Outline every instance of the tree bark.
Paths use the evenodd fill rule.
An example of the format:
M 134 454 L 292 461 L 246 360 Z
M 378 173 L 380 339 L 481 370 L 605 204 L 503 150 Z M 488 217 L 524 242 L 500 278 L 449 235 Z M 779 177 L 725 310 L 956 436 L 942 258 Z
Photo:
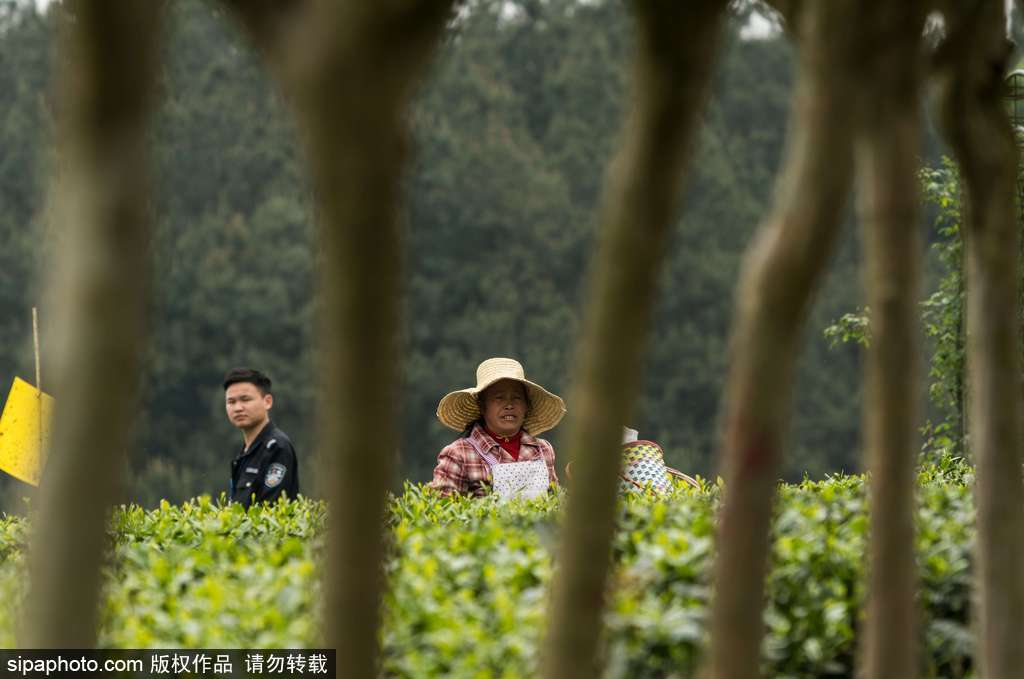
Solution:
M 638 0 L 633 3 L 639 38 L 635 67 L 636 103 L 627 124 L 624 146 L 609 172 L 598 246 L 589 283 L 582 337 L 580 343 L 567 440 L 574 470 L 553 592 L 549 629 L 544 648 L 543 672 L 550 679 L 594 676 L 614 524 L 617 478 L 621 465 L 621 431 L 630 414 L 637 390 L 640 362 L 655 296 L 655 289 L 675 213 L 685 167 L 699 125 L 726 2 L 721 0 L 681 3 L 668 0 Z
M 865 42 L 862 57 L 863 81 L 854 146 L 860 202 L 859 209 L 865 240 L 865 277 L 873 342 L 867 354 L 864 420 L 866 455 L 870 476 L 870 544 L 868 616 L 861 637 L 863 677 L 909 679 L 916 675 L 918 656 L 915 608 L 914 484 L 918 444 L 919 413 L 917 391 L 920 358 L 919 319 L 921 239 L 919 217 L 918 150 L 922 136 L 919 111 L 925 10 L 921 1 L 882 2 L 865 3 L 857 19 Z
M 70 0 L 61 8 L 63 56 L 60 61 L 59 171 L 54 190 L 61 243 L 50 289 L 54 305 L 54 361 L 56 405 L 52 453 L 40 484 L 40 507 L 30 548 L 30 587 L 27 602 L 28 621 L 20 642 L 27 647 L 89 648 L 95 645 L 98 595 L 108 509 L 116 499 L 137 404 L 138 372 L 145 339 L 145 313 L 150 269 L 146 126 L 158 58 L 159 3 Z
M 319 445 L 333 465 L 328 479 L 330 515 L 325 578 L 325 644 L 336 649 L 345 677 L 376 677 L 379 613 L 382 585 L 383 531 L 386 492 L 392 476 L 397 445 L 398 348 L 401 258 L 399 216 L 401 173 L 408 152 L 406 110 L 416 81 L 439 41 L 451 9 L 451 0 L 413 0 L 282 3 L 229 1 L 263 50 L 293 100 L 305 138 L 319 210 L 321 258 L 320 292 L 323 305 L 319 333 L 323 358 L 322 395 L 318 417 Z
M 850 133 L 860 86 L 856 61 L 858 37 L 852 29 L 859 4 L 846 0 L 800 5 L 800 12 L 789 20 L 799 47 L 799 75 L 787 150 L 772 212 L 760 228 L 745 257 L 739 285 L 731 351 L 732 362 L 727 385 L 722 454 L 726 484 L 718 534 L 709 672 L 711 677 L 744 679 L 759 676 L 764 584 L 773 501 L 790 414 L 793 369 L 799 334 L 809 304 L 835 243 L 852 176 L 852 145 Z
M 1016 221 L 1014 198 L 1018 156 L 1014 137 L 1004 105 L 1005 71 L 1011 48 L 1005 38 L 1004 4 L 993 0 L 986 2 L 947 2 L 943 8 L 948 33 L 936 56 L 936 69 L 941 87 L 940 121 L 959 165 L 964 189 L 964 236 L 967 259 L 968 366 L 970 375 L 970 446 L 977 468 L 976 500 L 978 523 L 976 583 L 979 590 L 979 676 L 995 679 L 1019 676 L 1024 663 L 1024 646 L 1020 642 L 1020 621 L 1024 619 L 1024 486 L 1022 482 L 1017 300 L 1018 290 L 1019 227 Z

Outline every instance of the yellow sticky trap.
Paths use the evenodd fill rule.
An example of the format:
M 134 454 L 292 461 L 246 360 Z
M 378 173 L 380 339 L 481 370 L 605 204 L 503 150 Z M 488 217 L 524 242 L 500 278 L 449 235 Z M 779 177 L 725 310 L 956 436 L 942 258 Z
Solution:
M 15 377 L 0 420 L 0 470 L 32 485 L 38 485 L 40 475 L 49 447 L 51 418 L 54 400 L 50 395 L 38 392 L 36 388 L 19 378 Z

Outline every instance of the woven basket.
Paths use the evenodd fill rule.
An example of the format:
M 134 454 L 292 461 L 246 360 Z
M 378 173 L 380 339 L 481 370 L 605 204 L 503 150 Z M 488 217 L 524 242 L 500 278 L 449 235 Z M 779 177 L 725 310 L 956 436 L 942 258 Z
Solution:
M 623 467 L 620 473 L 620 492 L 649 492 L 657 495 L 669 493 L 678 481 L 699 489 L 700 485 L 694 478 L 665 464 L 663 450 L 657 443 L 647 440 L 637 440 L 623 445 Z M 565 466 L 566 477 L 571 481 L 571 462 Z

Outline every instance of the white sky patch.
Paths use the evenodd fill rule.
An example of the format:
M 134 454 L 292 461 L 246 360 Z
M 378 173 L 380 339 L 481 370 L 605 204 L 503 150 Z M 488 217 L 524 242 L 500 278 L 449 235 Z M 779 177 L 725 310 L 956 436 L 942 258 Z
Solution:
M 503 20 L 511 22 L 525 14 L 522 9 L 518 4 L 507 2 L 503 4 L 503 5 L 500 11 L 499 17 Z
M 779 32 L 778 26 L 772 21 L 758 12 L 753 12 L 747 24 L 740 29 L 740 37 L 744 40 L 756 40 L 773 38 L 777 36 Z

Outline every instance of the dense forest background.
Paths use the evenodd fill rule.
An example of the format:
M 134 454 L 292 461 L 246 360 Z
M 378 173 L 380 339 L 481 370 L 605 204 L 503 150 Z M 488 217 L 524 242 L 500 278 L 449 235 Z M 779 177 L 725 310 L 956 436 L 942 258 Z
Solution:
M 622 3 L 602 0 L 475 0 L 465 3 L 412 113 L 416 154 L 406 180 L 406 281 L 400 465 L 402 479 L 428 481 L 438 450 L 453 437 L 433 416 L 441 395 L 472 384 L 477 362 L 499 354 L 522 360 L 530 378 L 565 395 L 602 179 L 629 102 L 630 23 Z M 179 0 L 170 5 L 158 110 L 152 130 L 154 215 L 151 345 L 125 499 L 147 504 L 226 489 L 229 461 L 241 440 L 225 418 L 220 378 L 233 365 L 250 365 L 268 372 L 275 382 L 274 420 L 292 437 L 300 454 L 303 491 L 315 495 L 319 451 L 313 433 L 317 389 L 314 215 L 304 161 L 288 106 L 251 47 L 213 3 Z M 768 204 L 784 138 L 793 68 L 792 46 L 775 33 L 750 36 L 751 7 L 739 7 L 730 22 L 666 271 L 637 416 L 629 424 L 664 445 L 669 463 L 691 473 L 711 474 L 735 278 L 744 247 Z M 40 280 L 59 229 L 49 219 L 46 182 L 60 161 L 52 145 L 55 13 L 11 0 L 0 0 L 0 383 L 18 376 L 34 381 L 30 308 L 41 306 L 44 385 L 46 389 L 47 304 Z M 789 479 L 859 469 L 860 350 L 853 345 L 830 348 L 821 329 L 861 303 L 857 233 L 851 218 L 829 278 L 809 318 L 786 474 Z M 0 508 L 15 509 L 28 487 L 7 478 L 0 485 Z M 354 431 L 371 455 L 389 454 L 375 448 L 373 431 Z M 925 141 L 924 162 L 936 164 L 940 151 L 932 137 Z M 547 434 L 558 449 L 559 429 Z

